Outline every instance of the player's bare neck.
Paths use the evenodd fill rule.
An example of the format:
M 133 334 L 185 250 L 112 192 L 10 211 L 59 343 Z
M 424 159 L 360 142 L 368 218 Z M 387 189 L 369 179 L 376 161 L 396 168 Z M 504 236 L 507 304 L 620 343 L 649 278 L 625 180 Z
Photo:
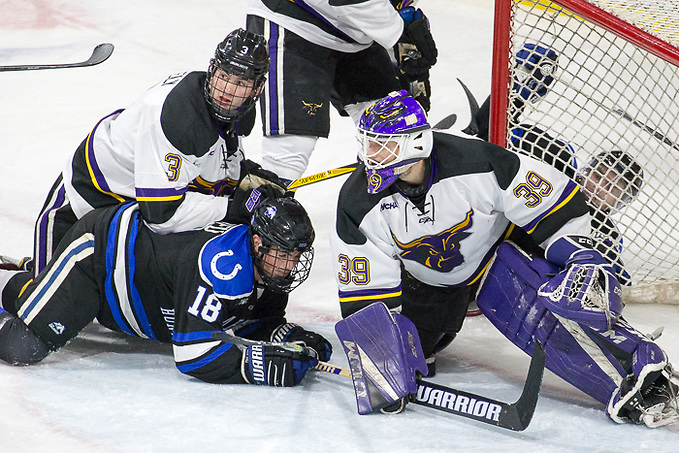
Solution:
M 427 168 L 425 159 L 424 159 L 417 162 L 398 178 L 409 185 L 415 186 L 419 186 L 424 182 Z

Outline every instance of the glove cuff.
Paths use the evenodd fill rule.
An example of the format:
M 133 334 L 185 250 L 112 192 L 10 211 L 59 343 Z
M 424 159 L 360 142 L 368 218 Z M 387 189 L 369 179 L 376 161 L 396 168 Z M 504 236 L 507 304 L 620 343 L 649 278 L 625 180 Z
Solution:
M 291 332 L 298 329 L 302 329 L 302 327 L 294 323 L 285 323 L 275 328 L 271 335 L 270 341 L 275 342 L 280 342 L 278 343 L 286 342 L 289 337 Z

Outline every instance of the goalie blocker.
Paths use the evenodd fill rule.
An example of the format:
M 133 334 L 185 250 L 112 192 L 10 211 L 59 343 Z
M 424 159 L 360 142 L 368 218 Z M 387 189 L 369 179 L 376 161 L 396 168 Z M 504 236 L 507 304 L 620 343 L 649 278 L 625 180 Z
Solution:
M 607 292 L 619 288 L 600 267 L 585 267 L 578 280 L 572 266 L 560 272 L 561 268 L 543 259 L 530 257 L 507 241 L 501 244 L 477 294 L 477 305 L 494 326 L 522 350 L 530 354 L 537 340 L 543 344 L 546 352 L 546 367 L 574 386 L 606 406 L 606 414 L 617 423 L 632 422 L 654 428 L 678 421 L 677 384 L 672 382 L 673 372 L 666 355 L 659 346 L 619 317 L 623 305 L 617 295 L 611 295 Z M 563 257 L 571 265 L 574 257 L 583 257 L 574 252 Z M 549 248 L 546 256 L 550 258 Z

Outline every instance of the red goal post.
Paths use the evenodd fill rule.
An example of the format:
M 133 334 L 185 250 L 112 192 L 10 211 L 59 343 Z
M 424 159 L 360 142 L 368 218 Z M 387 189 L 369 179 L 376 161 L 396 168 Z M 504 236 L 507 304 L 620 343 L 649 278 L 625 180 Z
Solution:
M 599 245 L 617 253 L 621 263 L 631 276 L 632 286 L 625 288 L 627 301 L 644 302 L 679 303 L 679 0 L 522 0 L 496 0 L 490 119 L 490 141 L 525 153 L 512 130 L 522 124 L 536 125 L 546 132 L 546 140 L 562 139 L 573 147 L 574 159 L 564 163 L 575 175 L 594 156 L 613 150 L 622 150 L 632 156 L 643 170 L 643 184 L 636 199 L 616 213 L 597 212 L 618 227 L 622 240 L 607 243 L 601 238 Z M 512 88 L 518 77 L 516 55 L 526 42 L 556 51 L 557 61 L 553 82 L 544 96 L 534 103 L 527 102 L 519 114 L 513 106 L 520 94 Z

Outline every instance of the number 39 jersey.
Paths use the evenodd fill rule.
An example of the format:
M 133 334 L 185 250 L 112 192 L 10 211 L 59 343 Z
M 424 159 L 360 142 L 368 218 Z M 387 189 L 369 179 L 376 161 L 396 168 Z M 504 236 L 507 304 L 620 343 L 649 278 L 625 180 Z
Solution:
M 426 168 L 430 171 L 427 190 L 417 196 L 406 196 L 395 184 L 376 194 L 368 194 L 365 168 L 361 165 L 348 179 L 340 191 L 335 232 L 330 236 L 340 301 L 347 303 L 396 297 L 401 294 L 401 267 L 417 279 L 432 286 L 460 286 L 472 284 L 480 278 L 498 245 L 515 226 L 522 228 L 544 247 L 563 234 L 590 235 L 590 219 L 585 199 L 575 183 L 553 167 L 526 156 L 518 155 L 495 145 L 468 137 L 434 132 L 433 152 Z

